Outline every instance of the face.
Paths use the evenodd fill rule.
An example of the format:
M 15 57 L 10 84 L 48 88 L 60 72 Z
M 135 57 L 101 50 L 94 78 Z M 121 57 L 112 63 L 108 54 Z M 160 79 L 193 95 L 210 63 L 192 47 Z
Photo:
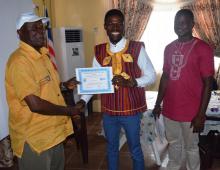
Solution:
M 46 38 L 45 33 L 45 29 L 41 20 L 34 22 L 28 22 L 23 25 L 19 31 L 18 29 L 18 33 L 21 40 L 38 50 L 42 47 L 45 46 Z
M 175 17 L 174 26 L 174 30 L 177 35 L 179 38 L 180 39 L 190 37 L 191 39 L 192 35 L 192 31 L 194 24 L 194 22 L 188 17 L 184 15 L 178 15 Z
M 120 41 L 123 36 L 124 32 L 124 23 L 121 18 L 122 17 L 120 17 L 116 15 L 114 16 L 112 16 L 108 17 L 105 23 L 104 27 L 108 36 L 110 41 L 114 44 L 115 44 Z

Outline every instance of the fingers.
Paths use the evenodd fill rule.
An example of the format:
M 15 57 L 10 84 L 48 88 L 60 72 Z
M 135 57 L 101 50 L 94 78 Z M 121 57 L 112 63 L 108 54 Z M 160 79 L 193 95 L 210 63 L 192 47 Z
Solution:
M 120 82 L 122 82 L 124 78 L 120 75 L 117 75 L 113 77 L 112 82 L 114 85 L 118 85 L 122 83 Z
M 75 84 L 76 85 L 81 83 L 75 79 L 71 79 L 69 82 L 68 80 L 68 84 Z
M 75 106 L 77 110 L 78 109 L 81 111 L 79 112 L 84 112 L 85 110 L 86 102 L 83 100 L 79 100 L 76 104 Z
M 199 133 L 203 131 L 204 130 L 205 120 L 205 116 L 204 115 L 200 116 L 202 115 L 196 115 L 191 122 L 190 128 L 193 128 L 193 133 Z
M 112 82 L 114 85 L 125 87 L 136 87 L 137 85 L 137 81 L 135 79 L 129 78 L 131 79 L 126 79 L 122 76 L 121 75 L 117 75 L 113 77 Z
M 78 113 L 78 115 L 82 113 L 82 112 L 86 112 L 85 111 L 86 102 L 85 101 L 81 99 L 81 100 L 78 101 L 75 106 L 68 106 L 67 109 L 68 109 L 67 112 L 69 116 L 77 115 Z
M 199 133 L 203 132 L 204 128 L 204 124 L 196 124 L 192 122 L 190 126 L 190 128 L 193 128 L 193 133 Z
M 160 115 L 162 110 L 160 105 L 155 105 L 155 106 L 152 112 L 155 117 L 155 119 L 160 117 Z
M 160 116 L 160 112 L 156 112 L 158 113 L 154 112 L 153 114 L 155 119 L 159 118 Z
M 74 77 L 70 79 L 66 82 L 70 83 L 79 84 L 80 82 L 76 80 L 76 77 Z
M 69 90 L 74 90 L 72 89 L 76 88 L 77 85 L 75 84 L 68 84 L 67 87 Z
M 130 83 L 131 88 L 132 87 L 136 87 L 137 86 L 137 82 L 136 79 L 129 79 Z
M 204 128 L 204 126 L 200 126 L 198 127 L 194 127 L 193 129 L 193 133 L 199 133 L 203 132 Z
M 72 107 L 68 107 L 68 114 L 69 116 L 73 116 L 79 114 L 80 114 L 80 110 L 75 107 L 76 106 L 70 106 Z

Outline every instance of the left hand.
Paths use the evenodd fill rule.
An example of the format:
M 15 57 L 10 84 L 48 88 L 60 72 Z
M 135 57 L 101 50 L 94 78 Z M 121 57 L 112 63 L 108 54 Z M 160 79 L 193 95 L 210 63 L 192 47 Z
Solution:
M 204 129 L 205 119 L 206 119 L 205 115 L 197 114 L 193 119 L 191 122 L 190 128 L 191 127 L 193 127 L 193 133 L 199 133 L 203 131 Z
M 113 85 L 121 86 L 122 87 L 136 87 L 137 85 L 137 81 L 136 80 L 132 78 L 128 79 L 125 79 L 123 76 L 119 75 L 115 75 L 112 80 Z
M 72 78 L 65 82 L 63 82 L 63 84 L 67 89 L 72 90 L 77 86 L 77 84 L 81 83 L 75 79 L 77 78 L 75 77 Z
M 156 121 L 156 118 L 159 118 L 161 113 L 162 109 L 160 105 L 155 105 L 153 110 L 152 111 L 153 114 Z

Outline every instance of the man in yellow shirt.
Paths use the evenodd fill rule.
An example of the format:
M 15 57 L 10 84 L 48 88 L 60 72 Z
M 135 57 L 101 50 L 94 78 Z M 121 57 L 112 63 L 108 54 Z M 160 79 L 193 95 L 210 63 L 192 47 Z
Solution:
M 12 53 L 7 63 L 5 81 L 7 101 L 9 106 L 9 128 L 13 152 L 18 158 L 19 170 L 64 170 L 64 151 L 62 143 L 66 137 L 73 133 L 71 118 L 71 116 L 79 113 L 79 109 L 75 107 L 67 107 L 61 94 L 59 77 L 50 60 L 47 54 L 48 50 L 44 47 L 46 40 L 45 31 L 43 23 L 49 19 L 47 18 L 41 18 L 32 13 L 26 13 L 21 15 L 16 24 L 17 32 L 21 41 L 20 40 L 19 48 Z M 69 87 L 74 86 L 77 82 L 72 80 L 65 82 L 65 85 Z

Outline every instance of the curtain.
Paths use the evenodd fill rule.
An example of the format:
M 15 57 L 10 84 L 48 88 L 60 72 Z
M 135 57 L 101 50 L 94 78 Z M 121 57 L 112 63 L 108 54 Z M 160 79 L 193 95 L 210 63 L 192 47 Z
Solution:
M 195 0 L 194 2 L 189 4 L 185 6 L 183 6 L 183 8 L 187 8 L 192 10 L 194 14 L 195 18 L 195 24 L 194 31 L 195 35 L 202 39 L 211 45 L 215 50 L 215 55 L 220 57 L 220 0 Z
M 116 8 L 120 9 L 124 14 L 125 16 L 125 37 L 131 40 L 139 40 L 141 37 L 145 29 L 153 9 L 151 3 L 147 2 L 147 0 L 112 0 L 113 2 L 113 7 Z
M 13 154 L 11 146 L 10 137 L 8 136 L 6 137 L 0 141 L 0 170 L 3 167 L 9 167 L 13 166 Z

